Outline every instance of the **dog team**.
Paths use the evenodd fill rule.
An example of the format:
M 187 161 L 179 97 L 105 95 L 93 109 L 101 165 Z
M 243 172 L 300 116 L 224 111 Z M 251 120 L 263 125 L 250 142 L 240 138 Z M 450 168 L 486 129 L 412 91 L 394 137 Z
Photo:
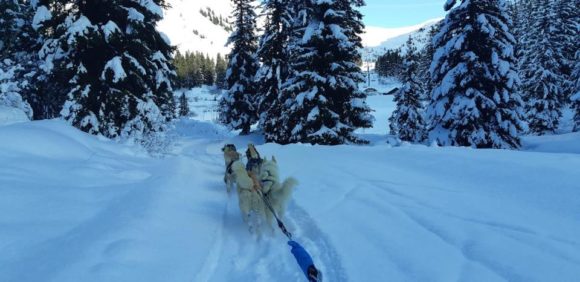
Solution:
M 224 180 L 228 194 L 231 193 L 235 185 L 238 196 L 239 206 L 244 223 L 248 226 L 249 231 L 259 237 L 266 230 L 274 231 L 272 224 L 274 215 L 268 206 L 268 203 L 278 217 L 283 217 L 294 188 L 298 184 L 297 180 L 291 177 L 280 183 L 277 160 L 273 156 L 270 161 L 266 158 L 263 160 L 253 144 L 249 144 L 246 153 L 247 162 L 244 166 L 241 155 L 233 144 L 227 144 L 222 149 L 226 168 Z

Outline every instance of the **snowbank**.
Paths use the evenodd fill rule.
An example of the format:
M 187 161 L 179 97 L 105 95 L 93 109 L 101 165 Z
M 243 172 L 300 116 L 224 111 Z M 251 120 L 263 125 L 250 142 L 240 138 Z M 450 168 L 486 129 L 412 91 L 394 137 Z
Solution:
M 26 122 L 30 121 L 25 113 L 21 110 L 16 108 L 3 106 L 0 106 L 0 126 L 1 126 L 22 122 Z

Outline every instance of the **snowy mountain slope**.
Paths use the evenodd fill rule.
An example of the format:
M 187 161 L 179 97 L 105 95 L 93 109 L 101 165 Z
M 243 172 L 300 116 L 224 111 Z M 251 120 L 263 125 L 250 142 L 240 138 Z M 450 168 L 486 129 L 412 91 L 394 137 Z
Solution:
M 208 8 L 214 13 L 216 17 L 220 17 L 225 20 L 230 18 L 232 7 L 230 0 L 197 1 L 189 0 L 170 0 L 169 3 L 171 7 L 165 11 L 163 21 L 160 22 L 158 29 L 167 35 L 170 39 L 173 45 L 177 46 L 180 51 L 196 51 L 206 53 L 214 56 L 219 53 L 224 54 L 229 53 L 229 49 L 226 45 L 230 32 L 223 27 L 212 23 L 211 19 L 203 16 L 200 10 L 206 12 Z M 370 26 L 366 27 L 366 32 L 361 35 L 365 48 L 380 55 L 387 49 L 395 49 L 403 45 L 410 34 L 414 34 L 422 28 L 428 27 L 441 19 L 434 19 L 423 23 L 411 26 L 398 28 L 387 28 Z
M 229 49 L 225 45 L 229 36 L 230 32 L 226 27 L 230 26 L 224 22 L 230 17 L 232 9 L 230 0 L 214 0 L 210 1 L 188 0 L 172 0 L 168 1 L 171 7 L 164 12 L 164 18 L 159 24 L 158 29 L 164 33 L 170 38 L 172 45 L 177 46 L 180 51 L 196 51 L 205 53 L 214 56 L 219 53 L 223 55 L 229 53 Z M 220 25 L 211 21 L 217 17 L 222 19 L 224 24 Z M 212 16 L 204 16 L 203 14 L 212 14 Z
M 363 40 L 365 47 L 374 48 L 381 48 L 394 49 L 400 47 L 408 37 L 409 35 L 413 35 L 420 30 L 425 29 L 433 25 L 441 20 L 440 18 L 436 19 L 432 19 L 416 25 L 406 27 L 396 28 L 386 28 L 370 26 L 367 26 L 366 33 L 362 35 Z M 405 39 L 401 42 L 401 38 Z
M 429 29 L 434 25 L 438 23 L 441 19 L 433 19 L 417 25 L 407 27 L 391 29 L 372 27 L 367 27 L 367 33 L 363 35 L 363 41 L 365 45 L 364 54 L 370 54 L 374 57 L 379 56 L 386 52 L 384 51 L 402 48 L 411 35 L 416 41 L 416 45 L 418 48 L 422 48 L 426 45 L 428 36 Z
M 300 181 L 288 210 L 285 221 L 295 238 L 307 248 L 328 281 L 574 281 L 580 276 L 579 232 L 580 192 L 577 170 L 580 163 L 580 137 L 578 133 L 526 140 L 528 151 L 476 150 L 465 148 L 443 148 L 408 145 L 393 148 L 381 141 L 371 146 L 258 145 L 263 156 L 277 155 L 282 177 L 293 176 Z M 228 198 L 222 179 L 224 167 L 220 149 L 224 143 L 235 143 L 242 152 L 249 141 L 263 145 L 260 136 L 239 137 L 208 121 L 184 120 L 175 127 L 179 136 L 174 155 L 161 159 L 146 158 L 131 148 L 87 135 L 59 121 L 31 122 L 0 126 L 0 281 L 304 281 L 283 235 L 276 229 L 273 236 L 256 242 L 247 232 L 241 220 L 235 194 Z M 386 117 L 393 105 L 390 96 L 377 96 L 370 100 L 370 106 Z M 385 121 L 377 121 L 375 128 L 379 131 Z

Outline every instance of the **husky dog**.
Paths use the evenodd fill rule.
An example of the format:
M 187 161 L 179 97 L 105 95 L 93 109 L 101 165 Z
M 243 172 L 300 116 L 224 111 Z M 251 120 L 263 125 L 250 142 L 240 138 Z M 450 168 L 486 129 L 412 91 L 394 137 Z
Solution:
M 256 149 L 254 145 L 250 143 L 246 151 L 246 156 L 248 160 L 246 166 L 246 170 L 252 174 L 252 175 L 259 176 L 260 174 L 260 168 L 262 164 L 263 160 L 261 158 L 259 153 Z
M 263 200 L 256 190 L 258 189 L 257 184 L 248 173 L 243 163 L 239 160 L 233 162 L 232 166 L 232 170 L 235 176 L 235 180 L 237 185 L 237 190 L 240 209 L 243 221 L 247 224 L 251 233 L 257 233 L 259 236 L 261 232 L 260 227 L 262 222 L 266 217 L 266 212 Z
M 292 194 L 294 187 L 298 185 L 298 181 L 294 178 L 291 177 L 284 180 L 281 184 L 279 178 L 279 173 L 277 161 L 273 156 L 271 160 L 264 159 L 261 166 L 260 178 L 262 190 L 266 199 L 279 217 L 283 217 Z M 266 219 L 267 223 L 270 227 L 272 226 L 273 214 L 268 208 L 266 211 Z
M 272 160 L 263 159 L 262 162 L 260 173 L 257 177 L 253 175 L 251 171 L 247 171 L 242 162 L 238 160 L 233 163 L 232 168 L 235 175 L 240 209 L 243 221 L 247 224 L 251 233 L 256 233 L 259 237 L 266 226 L 273 232 L 273 214 L 270 210 L 265 201 L 267 201 L 278 217 L 283 217 L 294 187 L 298 184 L 297 180 L 293 178 L 289 178 L 280 183 L 277 161 L 273 156 Z
M 226 185 L 227 193 L 229 194 L 233 188 L 235 181 L 235 177 L 232 168 L 234 162 L 240 159 L 240 155 L 237 151 L 235 145 L 231 144 L 226 144 L 222 149 L 223 155 L 224 153 L 224 158 L 226 169 L 224 177 L 224 181 Z

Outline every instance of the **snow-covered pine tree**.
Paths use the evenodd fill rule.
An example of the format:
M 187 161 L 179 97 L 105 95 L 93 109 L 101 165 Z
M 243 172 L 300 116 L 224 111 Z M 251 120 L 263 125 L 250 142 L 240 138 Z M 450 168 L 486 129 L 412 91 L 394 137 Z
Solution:
M 289 84 L 290 76 L 294 74 L 293 63 L 292 63 L 299 52 L 300 48 L 299 44 L 302 40 L 304 30 L 307 24 L 307 17 L 306 10 L 307 1 L 299 0 L 288 0 L 286 3 L 286 12 L 291 12 L 291 23 L 282 23 L 289 26 L 287 33 L 287 40 L 284 45 L 284 49 L 281 54 L 287 55 L 287 60 L 283 69 L 286 73 L 286 79 L 279 81 L 283 83 L 279 86 L 279 93 L 277 99 L 272 101 L 272 105 L 266 114 L 273 120 L 266 120 L 266 126 L 261 121 L 261 127 L 263 130 L 267 141 L 283 144 L 289 143 L 289 140 L 292 134 L 291 130 L 293 126 L 290 122 L 288 113 L 292 98 L 290 94 L 284 91 Z M 261 112 L 260 118 L 263 117 Z M 270 46 L 274 47 L 270 42 Z M 265 104 L 266 102 L 260 103 Z
M 369 128 L 373 126 L 374 117 L 371 115 L 372 109 L 366 104 L 367 95 L 357 86 L 366 80 L 358 63 L 362 61 L 361 53 L 359 52 L 363 47 L 361 35 L 365 32 L 365 26 L 363 22 L 363 15 L 358 9 L 366 5 L 364 0 L 336 0 L 339 8 L 344 14 L 343 18 L 344 32 L 348 39 L 348 50 L 343 58 L 344 62 L 343 71 L 339 76 L 345 77 L 343 81 L 351 93 L 351 97 L 345 106 L 345 110 L 344 114 L 346 115 L 350 125 L 354 128 Z M 339 46 L 340 49 L 346 46 Z
M 573 93 L 571 97 L 571 101 L 574 109 L 575 109 L 574 124 L 574 131 L 580 131 L 580 50 L 576 52 L 575 59 L 575 66 L 572 72 L 571 76 L 575 85 Z
M 439 31 L 440 27 L 440 22 L 430 27 L 428 34 L 427 42 L 423 50 L 419 53 L 418 66 L 418 74 L 420 78 L 422 88 L 421 99 L 423 101 L 428 101 L 430 96 L 431 91 L 433 90 L 433 86 L 431 82 L 430 66 L 434 56 L 435 50 L 433 43 L 433 39 Z
M 7 57 L 8 53 L 14 50 L 13 45 L 16 41 L 17 37 L 17 32 L 21 29 L 18 23 L 21 6 L 16 0 L 0 0 L 0 10 L 3 13 L 0 13 L 0 58 Z
M 19 83 L 18 76 L 17 74 L 23 71 L 22 67 L 9 59 L 0 60 L 0 106 L 4 106 L 13 108 L 17 108 L 23 111 L 27 115 L 29 119 L 32 119 L 33 113 L 31 106 L 27 102 L 22 99 L 21 93 L 22 89 L 21 87 L 22 83 Z
M 403 79 L 403 86 L 395 95 L 394 100 L 397 106 L 389 120 L 391 134 L 398 136 L 403 141 L 418 143 L 426 140 L 426 124 L 423 115 L 423 107 L 421 99 L 422 91 L 421 78 L 419 72 L 419 67 L 417 49 L 412 38 L 410 36 L 405 45 L 406 52 L 404 60 L 404 66 L 402 75 Z
M 201 59 L 202 63 L 201 67 L 204 79 L 204 84 L 209 86 L 213 86 L 215 83 L 215 63 L 211 57 L 208 56 L 210 55 L 204 54 L 206 55 L 202 55 Z
M 228 91 L 223 96 L 220 102 L 220 122 L 232 129 L 241 130 L 241 135 L 249 134 L 251 125 L 258 120 L 258 100 L 256 96 L 256 83 L 254 79 L 259 66 L 256 54 L 257 50 L 256 21 L 256 15 L 254 9 L 252 0 L 232 0 L 234 5 L 234 31 L 228 40 L 228 44 L 233 45 L 229 58 L 228 69 L 226 75 L 226 79 Z
M 580 0 L 552 0 L 554 1 L 553 5 L 556 23 L 554 27 L 558 29 L 552 32 L 557 40 L 556 42 L 556 48 L 561 67 L 560 71 L 564 78 L 561 84 L 563 103 L 567 103 L 572 95 L 573 94 L 574 86 L 571 75 L 575 62 L 575 55 L 580 45 Z
M 258 111 L 260 126 L 264 133 L 267 142 L 277 142 L 280 135 L 283 112 L 284 107 L 281 98 L 281 91 L 282 85 L 287 79 L 289 74 L 288 63 L 289 57 L 288 50 L 288 46 L 293 28 L 293 13 L 292 6 L 288 4 L 286 0 L 265 0 L 262 4 L 263 10 L 263 14 L 266 18 L 263 35 L 262 35 L 257 53 L 262 63 L 255 80 L 258 82 L 258 88 L 257 97 L 259 97 L 259 106 Z
M 59 50 L 54 39 L 57 33 L 61 33 L 64 31 L 56 29 L 60 23 L 64 22 L 67 17 L 69 1 L 40 0 L 38 1 L 31 1 L 34 12 L 32 23 L 32 27 L 40 36 L 40 46 L 37 48 L 35 56 L 39 58 L 39 65 L 37 99 L 32 105 L 35 113 L 35 119 L 50 119 L 60 117 L 60 113 L 67 98 L 67 94 L 70 88 L 69 81 L 72 75 L 65 65 L 57 66 L 64 62 L 59 59 L 65 56 L 64 50 L 57 52 L 49 52 L 49 50 Z M 54 68 L 62 71 L 53 72 Z
M 530 133 L 537 134 L 554 133 L 558 127 L 560 119 L 562 115 L 563 91 L 562 87 L 566 78 L 563 77 L 561 65 L 562 57 L 558 52 L 557 43 L 555 12 L 551 5 L 551 0 L 535 0 L 533 3 L 532 18 L 531 25 L 523 43 L 527 45 L 526 52 L 524 55 L 524 63 L 521 73 L 523 82 L 522 89 L 526 102 L 526 109 L 529 125 Z
M 518 148 L 520 144 L 519 133 L 525 129 L 525 124 L 521 119 L 523 114 L 521 98 L 513 90 L 519 80 L 514 67 L 514 46 L 515 40 L 508 28 L 509 19 L 506 13 L 505 0 L 473 1 L 466 0 L 460 1 L 448 0 L 445 5 L 445 10 L 449 11 L 439 32 L 433 40 L 437 49 L 431 67 L 432 80 L 435 86 L 432 92 L 428 113 L 430 124 L 430 139 L 437 142 L 441 145 L 466 146 L 481 148 Z
M 37 105 L 37 91 L 36 91 L 38 75 L 36 70 L 38 67 L 38 60 L 35 53 L 39 47 L 38 38 L 38 34 L 32 28 L 32 22 L 33 10 L 30 4 L 26 2 L 18 0 L 0 0 L 0 35 L 0 105 L 5 105 L 19 108 L 25 112 L 29 118 L 33 118 L 33 109 L 30 104 Z
M 166 122 L 169 122 L 175 118 L 177 106 L 175 102 L 172 85 L 176 77 L 175 68 L 171 61 L 171 56 L 174 51 L 174 47 L 170 45 L 170 40 L 165 34 L 161 33 L 156 29 L 157 23 L 163 19 L 163 9 L 168 7 L 167 0 L 140 0 L 138 5 L 132 0 L 122 0 L 123 7 L 126 7 L 131 15 L 131 7 L 144 16 L 142 21 L 137 20 L 128 26 L 129 44 L 128 48 L 135 50 L 136 54 L 142 53 L 142 58 L 137 57 L 138 60 L 147 71 L 147 75 L 144 76 L 148 86 L 153 91 L 153 100 L 160 110 Z
M 164 37 L 155 30 L 156 23 L 161 19 L 164 0 L 139 1 L 121 0 L 107 1 L 90 1 L 74 0 L 66 1 L 42 0 L 35 16 L 35 24 L 49 30 L 50 37 L 46 41 L 40 53 L 45 61 L 44 69 L 53 76 L 59 78 L 61 90 L 67 92 L 67 100 L 61 113 L 62 117 L 76 127 L 89 133 L 103 135 L 110 138 L 131 138 L 144 143 L 149 142 L 149 138 L 165 129 L 167 121 L 175 117 L 175 104 L 172 93 L 171 83 L 174 73 L 169 60 L 172 48 Z M 60 20 L 54 20 L 56 15 L 66 15 Z M 59 9 L 65 9 L 67 13 L 59 13 Z
M 218 54 L 216 60 L 215 69 L 216 75 L 216 79 L 215 83 L 218 88 L 220 89 L 224 89 L 226 85 L 226 81 L 225 80 L 227 68 L 227 63 L 226 61 L 221 54 Z
M 183 92 L 179 99 L 179 116 L 182 117 L 187 117 L 190 113 L 189 105 L 187 97 L 185 95 Z
M 293 143 L 298 142 L 331 145 L 363 141 L 354 136 L 353 131 L 359 127 L 369 127 L 372 122 L 369 109 L 364 100 L 365 96 L 358 88 L 358 83 L 365 80 L 357 63 L 360 41 L 354 39 L 355 29 L 351 19 L 345 18 L 348 13 L 347 5 L 351 9 L 354 2 L 309 0 L 304 2 L 298 13 L 296 26 L 299 36 L 293 37 L 303 39 L 291 42 L 291 76 L 283 88 L 282 99 L 285 103 L 285 129 L 287 134 L 280 139 L 279 143 Z

